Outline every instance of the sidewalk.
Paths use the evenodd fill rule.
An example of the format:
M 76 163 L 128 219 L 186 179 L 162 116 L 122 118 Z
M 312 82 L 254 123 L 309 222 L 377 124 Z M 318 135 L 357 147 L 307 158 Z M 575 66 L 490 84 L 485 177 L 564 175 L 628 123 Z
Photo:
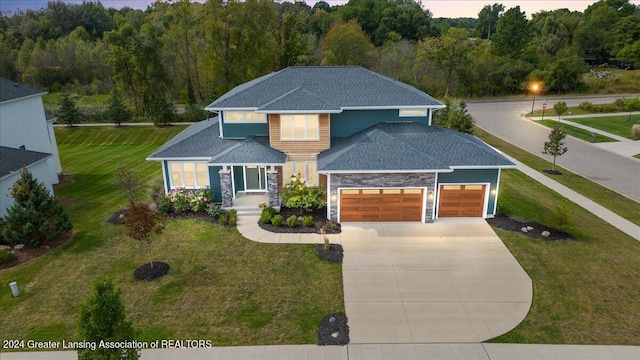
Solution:
M 295 345 L 254 346 L 240 347 L 217 347 L 206 349 L 175 349 L 143 350 L 141 354 L 141 360 L 178 360 L 182 359 L 231 360 L 343 360 L 471 360 L 579 360 L 588 359 L 611 360 L 640 360 L 640 346 L 582 345 L 507 344 L 486 343 L 482 344 L 451 343 L 447 344 L 372 344 L 337 346 Z M 76 360 L 77 356 L 75 351 L 54 351 L 45 352 L 0 353 L 0 359 L 5 360 Z

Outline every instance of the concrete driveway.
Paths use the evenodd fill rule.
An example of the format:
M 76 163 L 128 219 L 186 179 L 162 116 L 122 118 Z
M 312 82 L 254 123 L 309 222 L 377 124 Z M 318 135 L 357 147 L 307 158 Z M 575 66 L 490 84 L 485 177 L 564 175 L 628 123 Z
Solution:
M 532 297 L 532 281 L 487 223 L 481 219 L 441 219 L 432 224 L 408 223 L 357 223 L 343 224 L 341 238 L 345 253 L 343 269 L 345 303 L 350 329 L 351 344 L 473 342 L 481 342 L 509 331 L 522 321 L 530 308 Z

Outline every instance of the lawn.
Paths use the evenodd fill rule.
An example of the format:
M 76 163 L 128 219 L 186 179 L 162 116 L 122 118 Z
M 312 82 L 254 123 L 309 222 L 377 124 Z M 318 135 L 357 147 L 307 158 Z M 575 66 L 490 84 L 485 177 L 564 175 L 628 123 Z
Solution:
M 117 129 L 111 127 L 55 128 L 65 173 L 69 173 L 68 183 L 56 189 L 56 195 L 62 199 L 74 225 L 74 236 L 70 242 L 37 259 L 14 268 L 0 271 L 0 284 L 17 281 L 21 290 L 20 298 L 12 298 L 8 285 L 0 289 L 0 328 L 5 339 L 70 340 L 77 338 L 76 325 L 78 308 L 95 277 L 109 275 L 121 289 L 127 315 L 138 332 L 138 340 L 173 339 L 209 339 L 214 346 L 229 345 L 316 343 L 316 327 L 321 318 L 332 312 L 344 312 L 341 265 L 319 261 L 312 245 L 259 244 L 245 239 L 234 229 L 194 220 L 169 220 L 167 230 L 150 246 L 154 260 L 166 261 L 171 267 L 169 274 L 153 282 L 134 282 L 133 271 L 148 260 L 147 249 L 126 236 L 124 227 L 105 224 L 105 220 L 114 212 L 125 207 L 126 202 L 111 185 L 116 166 L 126 166 L 137 170 L 149 181 L 161 178 L 160 164 L 143 159 L 183 128 L 178 126 L 166 128 L 140 127 L 136 126 Z
M 640 226 L 640 207 L 637 202 L 581 176 L 580 176 L 558 166 L 555 168 L 562 173 L 561 177 L 542 173 L 601 205 L 635 224 Z M 551 169 L 551 163 L 544 159 L 496 137 L 477 127 L 474 127 L 474 134 L 479 138 L 486 142 L 490 145 L 502 151 L 520 161 L 526 165 L 541 172 L 547 169 Z
M 621 136 L 626 137 L 630 136 L 631 129 L 633 124 L 640 123 L 640 113 L 635 115 L 624 115 L 608 116 L 588 118 L 572 118 L 570 121 L 588 126 Z
M 592 140 L 591 132 L 580 128 L 566 124 L 560 124 L 562 129 L 569 135 L 585 141 L 591 142 Z M 594 143 L 607 142 L 613 142 L 618 141 L 597 133 L 596 134 Z M 558 122 L 555 120 L 541 120 L 536 122 L 548 127 L 552 128 L 558 125 Z
M 490 341 L 497 342 L 567 344 L 605 344 L 640 345 L 640 260 L 640 242 L 619 231 L 607 223 L 516 170 L 512 169 L 502 171 L 500 191 L 500 207 L 510 209 L 514 216 L 547 224 L 561 223 L 565 215 L 568 221 L 568 228 L 576 240 L 555 242 L 530 239 L 518 233 L 496 229 L 496 232 L 532 279 L 534 294 L 532 306 L 524 321 L 513 330 Z

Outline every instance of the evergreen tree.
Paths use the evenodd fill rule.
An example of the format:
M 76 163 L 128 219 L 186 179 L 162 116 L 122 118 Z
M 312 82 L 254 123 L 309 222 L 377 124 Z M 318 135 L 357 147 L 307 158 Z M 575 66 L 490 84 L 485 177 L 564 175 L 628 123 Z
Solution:
M 112 280 L 107 278 L 99 278 L 93 283 L 91 291 L 80 308 L 80 315 L 78 321 L 78 331 L 82 341 L 99 343 L 101 341 L 113 342 L 134 340 L 135 335 L 131 322 L 126 320 L 123 303 L 122 303 L 120 290 L 114 287 Z M 95 351 L 89 348 L 78 350 L 78 360 L 84 360 L 105 359 L 109 360 L 124 359 L 130 360 L 139 359 L 139 349 L 96 347 Z
M 58 118 L 62 124 L 66 124 L 69 128 L 76 124 L 80 123 L 81 115 L 74 101 L 70 97 L 69 93 L 63 93 L 58 114 Z
M 474 121 L 472 116 L 468 112 L 465 101 L 461 101 L 457 102 L 446 97 L 444 103 L 446 108 L 437 112 L 433 120 L 434 124 L 443 127 L 469 134 L 473 134 L 473 125 Z
M 566 137 L 566 133 L 562 129 L 559 125 L 553 128 L 550 133 L 548 137 L 550 140 L 544 143 L 544 149 L 542 153 L 546 155 L 553 155 L 553 164 L 552 171 L 555 171 L 556 157 L 562 155 L 567 152 L 568 148 L 564 146 L 564 142 L 563 141 Z
M 119 93 L 115 89 L 112 93 L 108 103 L 107 118 L 117 126 L 120 126 L 122 122 L 130 122 L 132 117 L 131 113 L 127 110 Z
M 26 168 L 22 168 L 20 178 L 12 185 L 11 192 L 15 202 L 8 210 L 2 235 L 8 243 L 23 243 L 37 248 L 43 243 L 57 238 L 73 228 L 64 210 L 46 188 L 43 183 L 39 183 Z

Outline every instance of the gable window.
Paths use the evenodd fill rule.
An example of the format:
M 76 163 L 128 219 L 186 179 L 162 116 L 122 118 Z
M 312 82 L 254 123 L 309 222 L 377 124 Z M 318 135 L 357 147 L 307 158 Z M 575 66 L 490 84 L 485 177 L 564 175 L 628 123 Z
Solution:
M 284 163 L 286 164 L 283 167 L 283 181 L 284 185 L 288 184 L 295 175 L 300 174 L 301 180 L 305 181 L 307 185 L 312 186 L 317 186 L 319 182 L 317 170 L 317 165 L 316 161 L 292 161 Z
M 209 180 L 207 164 L 203 162 L 169 162 L 169 167 L 171 184 L 171 188 L 200 188 L 209 186 Z
M 420 109 L 416 108 L 414 109 L 400 109 L 399 112 L 399 116 L 402 117 L 420 117 L 427 116 L 427 109 Z
M 281 115 L 280 117 L 281 139 L 286 140 L 319 140 L 319 117 L 316 113 L 312 115 Z
M 249 111 L 224 111 L 224 122 L 229 123 L 267 123 L 267 115 Z

